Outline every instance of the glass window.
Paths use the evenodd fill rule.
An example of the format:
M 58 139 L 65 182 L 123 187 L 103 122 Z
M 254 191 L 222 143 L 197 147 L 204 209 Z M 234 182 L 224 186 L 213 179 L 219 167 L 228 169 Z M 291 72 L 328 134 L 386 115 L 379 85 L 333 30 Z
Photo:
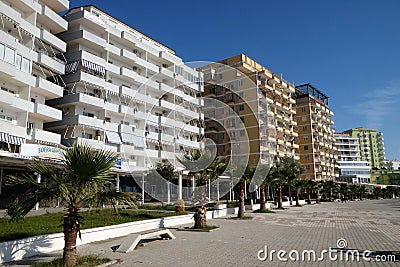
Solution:
M 5 46 L 2 44 L 0 44 L 0 59 L 3 60 L 4 58 Z
M 23 56 L 22 61 L 21 70 L 27 73 L 30 73 L 31 69 L 31 61 L 28 59 L 24 57 Z
M 16 51 L 8 47 L 5 47 L 5 51 L 4 60 L 5 61 L 11 64 L 14 64 L 15 52 Z
M 17 54 L 16 57 L 15 64 L 18 69 L 21 69 L 21 66 L 22 56 Z

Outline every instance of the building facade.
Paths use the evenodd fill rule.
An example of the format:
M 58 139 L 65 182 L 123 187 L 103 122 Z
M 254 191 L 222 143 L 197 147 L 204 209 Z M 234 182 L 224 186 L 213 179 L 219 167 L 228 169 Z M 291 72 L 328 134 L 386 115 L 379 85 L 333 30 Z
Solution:
M 340 177 L 346 176 L 353 178 L 352 182 L 357 184 L 364 183 L 370 183 L 370 174 L 371 168 L 368 162 L 361 160 L 360 152 L 360 148 L 358 138 L 350 136 L 349 134 L 342 133 L 338 133 L 334 135 L 335 139 L 335 144 L 338 149 L 339 156 L 338 161 L 339 166 L 338 166 L 340 173 Z
M 50 1 L 25 1 L 19 0 L 13 1 L 5 0 L 0 2 L 0 111 L 0 167 L 7 169 L 16 169 L 18 165 L 25 165 L 23 159 L 35 155 L 32 151 L 37 150 L 43 146 L 48 146 L 48 149 L 58 149 L 60 145 L 61 135 L 43 129 L 45 123 L 61 120 L 62 116 L 61 111 L 48 105 L 46 101 L 63 96 L 63 84 L 60 78 L 65 72 L 65 61 L 61 55 L 66 51 L 66 43 L 55 35 L 66 30 L 69 23 L 57 14 L 69 8 L 69 1 L 64 0 Z
M 334 144 L 334 130 L 332 126 L 334 123 L 331 117 L 335 114 L 330 109 L 328 105 L 328 97 L 316 88 L 310 84 L 296 86 L 296 118 L 299 136 L 297 141 L 300 147 L 299 151 L 300 161 L 306 169 L 302 176 L 303 179 L 320 180 L 334 180 L 338 175 L 336 170 L 337 166 L 336 160 L 338 159 L 337 150 Z
M 298 160 L 298 145 L 293 141 L 297 136 L 296 123 L 294 119 L 295 111 L 294 105 L 295 101 L 292 96 L 294 89 L 293 84 L 284 81 L 280 75 L 273 74 L 272 72 L 244 54 L 236 56 L 210 64 L 201 68 L 205 81 L 204 94 L 206 98 L 214 99 L 214 105 L 205 105 L 204 111 L 206 118 L 206 137 L 211 139 L 216 143 L 218 155 L 229 157 L 235 155 L 249 156 L 248 161 L 249 165 L 256 165 L 260 160 L 260 163 L 268 163 L 276 157 L 293 156 Z
M 368 161 L 371 168 L 376 168 L 380 169 L 380 168 L 384 167 L 385 154 L 384 149 L 383 133 L 379 132 L 374 129 L 358 128 L 354 128 L 344 131 L 344 132 L 354 137 L 358 138 L 360 146 L 361 158 L 363 160 Z
M 45 124 L 45 129 L 59 134 L 63 145 L 68 146 L 75 144 L 88 144 L 95 148 L 106 149 L 119 153 L 121 160 L 119 170 L 125 181 L 131 174 L 142 176 L 157 164 L 169 162 L 176 166 L 176 155 L 195 149 L 201 149 L 204 132 L 202 121 L 204 117 L 201 111 L 203 101 L 196 96 L 203 90 L 201 73 L 185 65 L 180 58 L 176 56 L 174 51 L 115 18 L 94 6 L 84 6 L 69 10 L 64 16 L 68 23 L 68 30 L 58 35 L 67 45 L 65 74 L 62 78 L 65 83 L 64 96 L 48 101 L 49 105 L 61 111 L 63 116 L 59 120 Z M 119 186 L 126 191 L 131 191 L 133 184 Z M 145 190 L 156 193 L 157 188 Z

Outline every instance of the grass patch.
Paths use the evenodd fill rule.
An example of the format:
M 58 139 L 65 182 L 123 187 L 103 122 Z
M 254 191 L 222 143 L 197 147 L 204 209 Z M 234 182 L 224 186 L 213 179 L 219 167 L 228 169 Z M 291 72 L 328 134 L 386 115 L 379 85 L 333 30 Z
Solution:
M 51 213 L 35 216 L 26 217 L 22 220 L 17 222 L 12 222 L 7 218 L 0 218 L 0 241 L 6 241 L 47 234 L 59 233 L 63 231 L 62 224 L 62 218 L 65 213 L 61 212 L 56 213 Z M 182 215 L 174 212 L 169 213 L 153 211 L 127 210 L 120 210 L 118 214 L 115 213 L 113 209 L 99 209 L 97 210 L 86 211 L 80 213 L 84 218 L 81 228 L 82 230 L 92 228 L 120 224 L 130 222 L 180 215 Z
M 252 212 L 255 213 L 276 213 L 274 211 L 267 209 L 262 209 L 264 210 L 259 209 Z
M 78 256 L 76 265 L 74 266 L 85 267 L 92 267 L 100 265 L 111 261 L 111 260 L 107 258 L 103 258 L 96 256 Z M 57 258 L 49 262 L 42 262 L 31 265 L 34 267 L 63 267 L 63 259 L 61 258 Z
M 238 217 L 231 217 L 228 219 L 239 220 L 251 220 L 254 218 L 251 216 L 244 216 L 240 218 Z

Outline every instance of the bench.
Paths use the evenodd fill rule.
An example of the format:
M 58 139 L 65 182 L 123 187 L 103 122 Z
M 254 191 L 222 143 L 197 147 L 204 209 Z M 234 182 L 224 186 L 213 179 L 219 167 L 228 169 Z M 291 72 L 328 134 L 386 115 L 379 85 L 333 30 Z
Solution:
M 169 229 L 154 229 L 156 230 L 152 230 L 144 232 L 139 233 L 131 234 L 125 238 L 117 250 L 116 249 L 117 252 L 126 253 L 133 251 L 138 244 L 141 240 L 159 236 L 162 238 L 175 239 L 176 237 L 171 233 Z

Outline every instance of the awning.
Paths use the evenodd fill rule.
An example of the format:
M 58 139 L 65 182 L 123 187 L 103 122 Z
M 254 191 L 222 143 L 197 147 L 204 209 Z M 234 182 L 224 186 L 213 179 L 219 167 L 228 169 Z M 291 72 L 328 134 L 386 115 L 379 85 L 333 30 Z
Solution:
M 102 66 L 92 62 L 82 59 L 82 66 L 89 69 L 99 73 L 102 75 L 105 75 L 105 67 Z
M 9 141 L 8 142 L 9 138 L 9 134 L 7 133 L 0 132 L 0 142 L 3 142 L 8 143 Z
M 16 136 L 10 135 L 8 133 L 0 132 L 0 141 L 3 142 L 16 145 L 20 145 L 24 143 L 26 143 L 25 142 L 24 138 Z
M 138 136 L 126 133 L 122 133 L 122 141 L 126 143 L 132 144 L 136 147 L 141 148 L 145 148 L 145 142 L 143 137 Z
M 146 123 L 147 125 L 152 126 L 157 126 L 160 125 L 156 122 L 151 121 L 147 120 Z
M 66 74 L 74 72 L 76 72 L 78 68 L 79 62 L 80 61 L 71 61 L 73 62 L 68 62 L 65 66 L 65 72 Z
M 118 133 L 116 132 L 106 131 L 106 136 L 109 143 L 118 144 L 122 144 L 121 139 Z

